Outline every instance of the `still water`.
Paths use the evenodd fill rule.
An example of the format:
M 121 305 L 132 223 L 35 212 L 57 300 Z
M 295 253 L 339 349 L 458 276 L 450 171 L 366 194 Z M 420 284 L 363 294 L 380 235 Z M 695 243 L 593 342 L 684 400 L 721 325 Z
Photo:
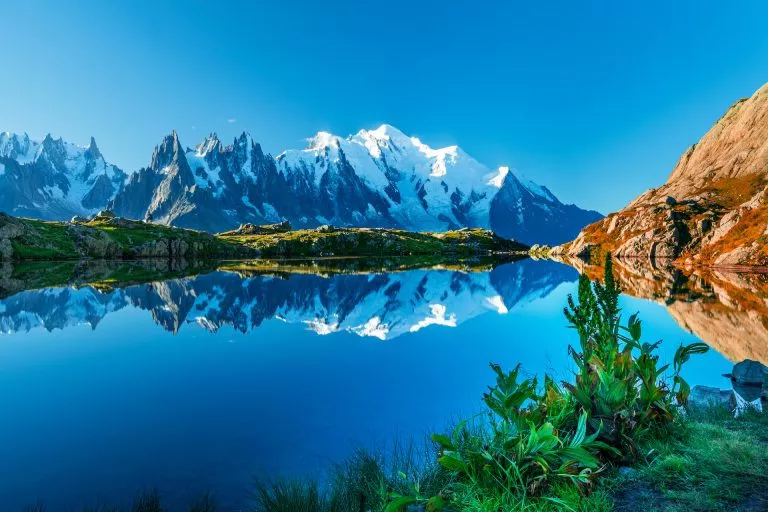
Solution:
M 0 510 L 16 511 L 40 501 L 51 510 L 76 510 L 96 502 L 128 503 L 139 489 L 157 488 L 167 503 L 178 506 L 204 491 L 213 491 L 226 510 L 241 510 L 254 475 L 321 476 L 324 469 L 360 446 L 380 446 L 395 439 L 420 438 L 457 418 L 478 412 L 482 393 L 493 377 L 487 365 L 491 360 L 509 368 L 520 362 L 526 373 L 569 378 L 568 344 L 578 342 L 561 314 L 567 295 L 574 292 L 578 271 L 556 262 L 525 260 L 478 270 L 434 268 L 392 272 L 332 273 L 271 273 L 220 271 L 129 285 L 41 287 L 6 274 L 0 304 Z M 708 338 L 672 306 L 706 304 L 702 295 L 692 300 L 623 296 L 624 311 L 641 313 L 646 341 L 663 339 L 662 358 L 670 359 L 678 344 Z M 724 377 L 735 360 L 762 350 L 727 343 L 691 361 L 685 373 L 691 383 L 727 387 Z M 704 319 L 737 313 L 715 308 L 704 312 Z

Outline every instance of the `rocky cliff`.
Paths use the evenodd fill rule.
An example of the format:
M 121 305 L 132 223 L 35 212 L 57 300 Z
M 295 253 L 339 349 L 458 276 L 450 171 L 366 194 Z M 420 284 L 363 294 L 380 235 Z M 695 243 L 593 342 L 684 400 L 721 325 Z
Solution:
M 701 140 L 690 147 L 681 157 L 666 183 L 639 196 L 623 210 L 609 215 L 584 229 L 574 241 L 556 249 L 555 253 L 586 257 L 610 251 L 620 258 L 637 257 L 644 259 L 671 259 L 695 265 L 737 266 L 742 265 L 768 265 L 768 83 L 747 99 L 740 100 L 730 107 Z

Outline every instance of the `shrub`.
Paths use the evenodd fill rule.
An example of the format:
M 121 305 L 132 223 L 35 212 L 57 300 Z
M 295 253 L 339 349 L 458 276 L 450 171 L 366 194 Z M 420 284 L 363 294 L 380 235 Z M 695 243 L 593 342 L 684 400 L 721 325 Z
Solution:
M 580 351 L 568 346 L 577 369 L 574 383 L 562 383 L 576 403 L 576 411 L 589 415 L 589 433 L 598 433 L 598 438 L 615 449 L 601 454 L 633 461 L 637 456 L 637 442 L 651 431 L 668 429 L 674 422 L 678 407 L 687 404 L 690 387 L 680 374 L 683 365 L 692 355 L 707 352 L 708 346 L 701 342 L 679 347 L 674 357 L 674 369 L 671 386 L 665 377 L 668 365 L 659 366 L 659 356 L 654 354 L 661 342 L 641 343 L 641 323 L 636 314 L 630 317 L 626 326 L 620 326 L 619 291 L 613 276 L 611 258 L 609 254 L 606 258 L 604 285 L 593 283 L 584 275 L 580 276 L 578 290 L 578 304 L 570 295 L 564 312 L 571 325 L 578 332 Z

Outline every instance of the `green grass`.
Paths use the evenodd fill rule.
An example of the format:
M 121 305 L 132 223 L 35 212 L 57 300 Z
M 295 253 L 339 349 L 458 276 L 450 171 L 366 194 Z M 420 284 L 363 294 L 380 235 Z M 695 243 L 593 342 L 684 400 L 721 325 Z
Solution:
M 14 249 L 14 257 L 18 259 L 57 259 L 69 257 L 76 253 L 74 241 L 67 229 L 67 224 L 28 219 L 23 220 L 30 228 L 20 238 L 12 239 L 11 243 Z
M 737 419 L 723 407 L 701 411 L 694 411 L 689 418 L 681 423 L 675 435 L 650 441 L 645 447 L 647 451 L 647 462 L 640 464 L 627 476 L 616 476 L 614 494 L 618 510 L 633 510 L 630 503 L 641 497 L 648 511 L 702 512 L 707 511 L 768 510 L 768 414 L 748 413 Z
M 467 255 L 494 252 L 525 252 L 528 248 L 519 243 L 503 239 L 486 230 L 477 229 L 454 231 L 442 233 L 422 233 L 391 229 L 339 228 L 331 232 L 321 232 L 314 230 L 299 230 L 282 233 L 253 235 L 227 234 L 218 235 L 220 238 L 258 250 L 262 256 L 269 257 L 324 256 L 339 255 L 413 255 L 452 254 Z

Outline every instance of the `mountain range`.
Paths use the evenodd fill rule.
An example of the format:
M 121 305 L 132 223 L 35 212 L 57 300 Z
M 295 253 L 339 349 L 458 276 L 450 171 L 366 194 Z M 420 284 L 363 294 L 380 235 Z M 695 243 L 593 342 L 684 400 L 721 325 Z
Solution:
M 502 236 L 530 244 L 558 244 L 574 238 L 582 227 L 603 217 L 599 213 L 561 202 L 548 190 L 507 167 L 488 168 L 456 146 L 435 149 L 387 124 L 373 130 L 362 130 L 346 139 L 323 131 L 311 138 L 306 149 L 290 149 L 273 158 L 245 132 L 227 146 L 213 133 L 194 148 L 183 147 L 175 130 L 155 148 L 149 166 L 128 174 L 105 160 L 93 139 L 86 148 L 46 136 L 42 142 L 31 141 L 27 135 L 0 133 L 0 209 L 8 214 L 52 220 L 66 220 L 75 215 L 85 216 L 107 207 L 119 216 L 214 232 L 232 229 L 243 223 L 261 224 L 287 220 L 295 227 L 316 227 L 327 223 L 342 226 L 388 227 L 422 231 L 441 231 L 466 227 L 490 228 Z
M 499 266 L 488 272 L 474 272 L 439 270 L 416 270 L 388 273 L 319 275 L 294 274 L 287 278 L 219 271 L 197 276 L 103 290 L 88 286 L 79 287 L 71 286 L 22 291 L 0 300 L 0 333 L 19 332 L 41 327 L 47 330 L 62 329 L 85 324 L 95 329 L 107 315 L 128 307 L 147 312 L 156 324 L 173 333 L 190 324 L 214 332 L 228 325 L 244 334 L 271 320 L 300 324 L 321 335 L 343 332 L 385 340 L 432 326 L 454 327 L 462 322 L 487 312 L 506 313 L 517 305 L 531 302 L 550 293 L 561 283 L 575 281 L 578 275 L 573 268 L 554 262 L 525 260 Z

